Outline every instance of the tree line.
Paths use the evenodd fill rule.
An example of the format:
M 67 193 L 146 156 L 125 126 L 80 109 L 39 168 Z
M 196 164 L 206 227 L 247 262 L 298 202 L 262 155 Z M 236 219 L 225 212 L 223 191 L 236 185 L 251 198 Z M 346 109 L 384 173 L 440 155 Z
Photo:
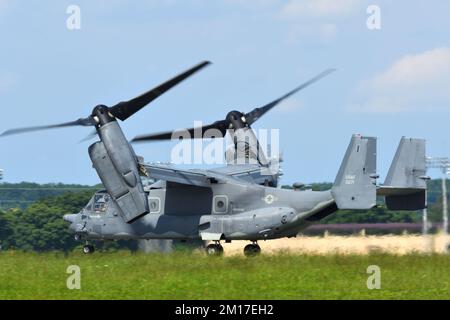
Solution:
M 74 240 L 74 235 L 68 230 L 68 223 L 62 219 L 64 214 L 78 213 L 87 203 L 92 196 L 94 192 L 84 190 L 82 191 L 70 191 L 58 196 L 51 196 L 37 201 L 23 209 L 19 208 L 13 208 L 5 210 L 0 210 L 0 243 L 2 250 L 13 249 L 42 252 L 55 250 L 69 252 L 82 244 Z M 123 247 L 135 250 L 137 248 L 137 244 L 130 241 L 113 242 L 99 243 L 97 247 L 105 249 L 117 249 Z
M 102 186 L 52 185 L 41 185 L 24 183 L 19 186 L 10 184 L 0 184 L 0 201 L 5 195 L 2 190 L 14 200 L 14 195 L 17 195 L 18 199 L 26 199 L 31 202 L 15 207 L 5 207 L 0 210 L 0 245 L 3 250 L 10 249 L 41 251 L 61 250 L 70 251 L 82 244 L 73 240 L 73 235 L 68 228 L 68 223 L 62 219 L 63 215 L 79 212 L 88 202 L 92 195 Z M 421 222 L 421 212 L 395 211 L 387 210 L 383 205 L 374 209 L 366 211 L 355 211 L 341 210 L 325 218 L 320 223 L 378 223 Z M 439 195 L 440 181 L 430 181 L 429 196 L 429 217 L 432 222 L 442 222 L 442 196 Z M 105 249 L 128 248 L 133 250 L 137 249 L 137 243 L 132 241 L 111 242 L 99 243 L 98 246 Z M 320 183 L 311 185 L 313 190 L 325 190 L 331 187 L 331 183 Z M 42 193 L 27 193 L 35 189 Z M 42 198 L 33 199 L 38 196 Z

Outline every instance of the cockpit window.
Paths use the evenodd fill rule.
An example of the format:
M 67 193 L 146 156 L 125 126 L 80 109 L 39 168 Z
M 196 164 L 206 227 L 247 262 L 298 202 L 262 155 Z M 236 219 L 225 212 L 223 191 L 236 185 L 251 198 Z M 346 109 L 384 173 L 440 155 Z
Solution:
M 87 208 L 90 212 L 91 211 L 98 213 L 103 213 L 107 211 L 108 206 L 110 199 L 110 198 L 109 194 L 103 193 L 99 194 L 95 194 L 93 198 Z

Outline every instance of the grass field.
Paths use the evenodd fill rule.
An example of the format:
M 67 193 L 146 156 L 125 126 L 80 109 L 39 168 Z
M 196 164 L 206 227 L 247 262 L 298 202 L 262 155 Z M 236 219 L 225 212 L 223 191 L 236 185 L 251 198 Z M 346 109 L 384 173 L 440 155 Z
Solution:
M 90 256 L 74 253 L 67 256 L 54 253 L 41 254 L 16 252 L 0 252 L 0 299 L 450 299 L 450 256 L 409 254 L 399 256 L 386 254 L 364 255 L 296 255 L 286 254 L 264 255 L 254 258 L 235 256 L 216 258 L 207 257 L 199 253 L 145 254 L 135 254 L 127 252 L 103 253 L 96 253 Z M 78 265 L 81 269 L 81 290 L 69 290 L 66 286 L 67 275 L 66 270 L 69 265 Z M 368 265 L 378 265 L 381 269 L 381 290 L 369 290 L 366 285 L 367 279 L 370 275 L 366 273 Z

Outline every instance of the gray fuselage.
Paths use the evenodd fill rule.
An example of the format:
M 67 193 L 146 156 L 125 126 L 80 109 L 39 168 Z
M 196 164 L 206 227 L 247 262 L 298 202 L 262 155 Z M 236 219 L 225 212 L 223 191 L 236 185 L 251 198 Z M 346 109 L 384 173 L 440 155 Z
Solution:
M 88 239 L 192 239 L 215 240 L 259 240 L 293 236 L 319 218 L 335 211 L 335 203 L 330 191 L 298 191 L 261 186 L 233 179 L 232 183 L 224 183 L 212 184 L 210 188 L 184 185 L 170 182 L 160 181 L 147 188 L 150 213 L 135 222 L 127 223 L 122 219 L 114 201 L 108 201 L 108 195 L 104 192 L 97 193 L 88 205 L 78 214 L 65 216 L 66 220 L 71 222 L 71 229 Z M 107 197 L 100 206 L 94 201 L 103 195 Z

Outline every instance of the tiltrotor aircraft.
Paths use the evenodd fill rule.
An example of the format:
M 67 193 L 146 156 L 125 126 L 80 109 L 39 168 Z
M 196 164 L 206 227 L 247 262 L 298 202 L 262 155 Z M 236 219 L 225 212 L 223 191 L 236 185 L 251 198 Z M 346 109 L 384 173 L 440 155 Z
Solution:
M 203 62 L 136 98 L 108 107 L 104 105 L 97 105 L 88 117 L 61 124 L 8 130 L 0 136 L 70 126 L 94 126 L 100 140 L 89 146 L 89 155 L 105 189 L 96 193 L 87 205 L 78 213 L 64 216 L 76 238 L 85 240 L 84 253 L 91 253 L 95 250 L 88 240 L 147 239 L 199 239 L 210 242 L 205 251 L 211 255 L 219 255 L 224 251 L 219 241 L 246 240 L 250 242 L 244 249 L 246 256 L 255 255 L 261 251 L 256 241 L 296 236 L 302 229 L 340 209 L 370 209 L 377 205 L 377 196 L 384 196 L 388 208 L 396 210 L 417 210 L 425 207 L 426 180 L 425 155 L 425 141 L 420 139 L 402 138 L 387 176 L 383 185 L 377 185 L 376 156 L 376 138 L 357 135 L 353 135 L 331 190 L 323 191 L 277 189 L 279 171 L 267 170 L 273 163 L 260 150 L 258 141 L 250 126 L 272 108 L 288 97 L 332 72 L 327 70 L 278 99 L 266 105 L 246 113 L 232 111 L 223 119 L 205 127 L 136 137 L 133 141 L 144 141 L 167 140 L 181 133 L 192 135 L 197 130 L 204 134 L 211 129 L 218 131 L 217 137 L 230 133 L 235 145 L 235 151 L 227 161 L 227 166 L 209 170 L 190 169 L 186 170 L 169 165 L 147 165 L 137 156 L 121 130 L 117 119 L 124 121 L 161 95 L 210 63 Z M 142 177 L 149 177 L 157 181 L 148 186 L 143 186 Z

